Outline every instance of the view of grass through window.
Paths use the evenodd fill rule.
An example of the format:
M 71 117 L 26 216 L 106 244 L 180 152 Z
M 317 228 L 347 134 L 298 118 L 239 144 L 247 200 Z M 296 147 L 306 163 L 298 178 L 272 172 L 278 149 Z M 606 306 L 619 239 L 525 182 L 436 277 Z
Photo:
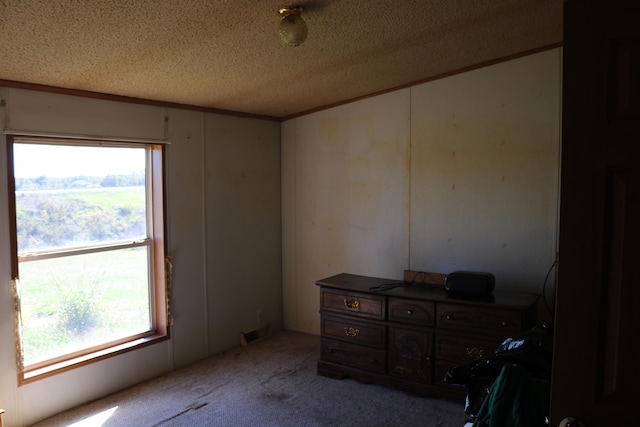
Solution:
M 23 351 L 27 365 L 124 337 L 144 332 L 149 329 L 149 302 L 146 272 L 147 260 L 146 247 L 28 262 L 20 265 L 21 287 L 21 310 L 23 326 Z
M 25 366 L 145 332 L 151 328 L 150 308 L 149 245 L 135 243 L 147 239 L 147 199 L 145 185 L 146 154 L 144 148 L 26 144 L 15 143 L 14 148 L 15 191 L 22 330 L 22 343 Z

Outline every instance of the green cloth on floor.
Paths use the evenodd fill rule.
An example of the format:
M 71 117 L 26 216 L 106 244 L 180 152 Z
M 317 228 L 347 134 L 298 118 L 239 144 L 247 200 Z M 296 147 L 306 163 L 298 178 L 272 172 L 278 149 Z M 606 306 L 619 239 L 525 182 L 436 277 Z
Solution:
M 502 369 L 491 388 L 482 405 L 473 424 L 474 427 L 509 427 L 513 426 L 524 427 L 531 427 L 546 426 L 545 419 L 549 412 L 550 392 L 550 381 L 547 379 L 535 377 L 530 374 L 522 367 L 516 364 L 506 364 Z

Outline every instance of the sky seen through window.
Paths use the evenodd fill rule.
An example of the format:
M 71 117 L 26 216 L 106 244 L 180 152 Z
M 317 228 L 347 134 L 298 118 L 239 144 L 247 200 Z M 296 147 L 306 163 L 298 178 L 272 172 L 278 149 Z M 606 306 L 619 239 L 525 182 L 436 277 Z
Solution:
M 15 143 L 14 148 L 14 176 L 18 178 L 30 178 L 43 176 L 54 177 L 93 176 L 126 175 L 137 172 L 144 172 L 145 158 L 145 148 L 101 147 L 79 147 L 59 145 L 31 144 L 25 144 Z

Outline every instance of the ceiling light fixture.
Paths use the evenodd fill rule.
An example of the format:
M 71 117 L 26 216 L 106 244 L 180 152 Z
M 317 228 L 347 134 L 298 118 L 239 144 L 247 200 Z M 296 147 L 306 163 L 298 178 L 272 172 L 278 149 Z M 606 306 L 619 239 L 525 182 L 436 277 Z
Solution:
M 285 45 L 293 47 L 300 45 L 306 40 L 308 31 L 306 23 L 300 16 L 303 10 L 303 7 L 283 7 L 279 9 L 279 13 L 282 17 L 278 29 L 279 35 L 281 40 Z

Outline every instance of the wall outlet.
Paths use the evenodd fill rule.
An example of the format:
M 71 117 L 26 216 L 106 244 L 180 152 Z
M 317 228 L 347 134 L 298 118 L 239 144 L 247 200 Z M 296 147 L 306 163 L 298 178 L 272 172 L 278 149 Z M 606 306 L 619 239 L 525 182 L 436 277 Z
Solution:
M 257 312 L 257 321 L 259 324 L 264 323 L 264 310 L 262 309 L 258 309 Z

